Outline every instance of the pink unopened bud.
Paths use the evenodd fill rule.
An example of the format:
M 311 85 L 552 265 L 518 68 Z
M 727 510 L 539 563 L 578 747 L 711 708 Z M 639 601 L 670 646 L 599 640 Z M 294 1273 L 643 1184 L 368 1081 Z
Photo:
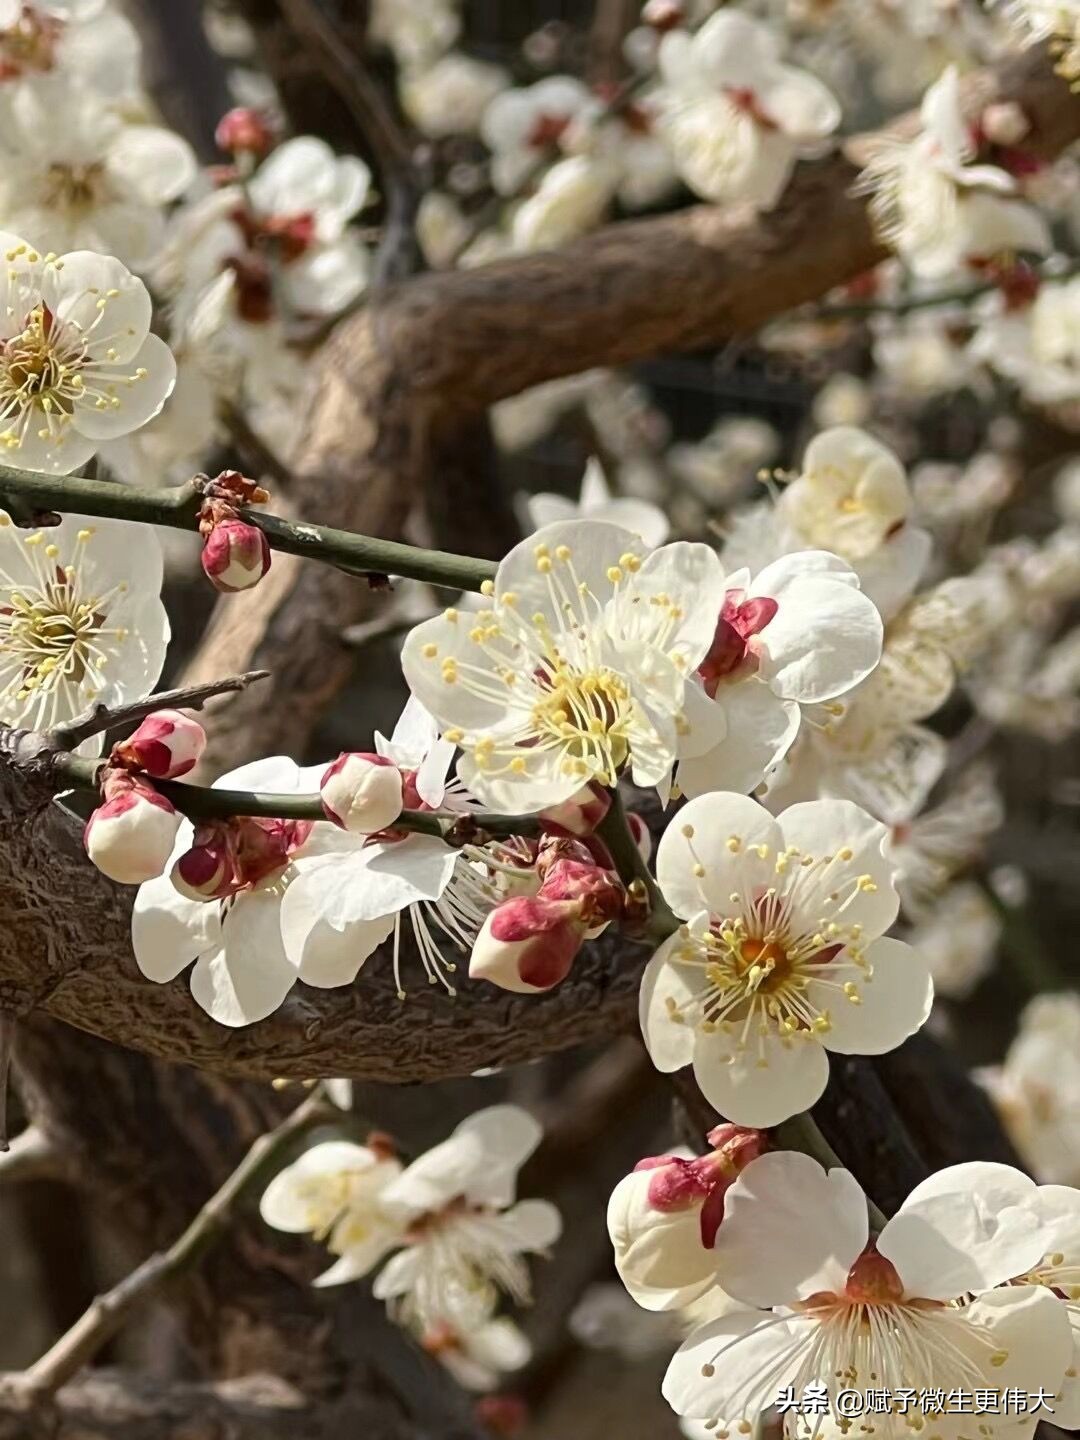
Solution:
M 271 564 L 271 554 L 266 538 L 258 528 L 238 518 L 228 518 L 217 523 L 206 537 L 201 558 L 204 571 L 216 589 L 224 593 L 234 593 L 253 587 L 267 573 Z
M 574 902 L 577 908 L 577 916 L 590 932 L 605 925 L 620 916 L 626 893 L 621 882 L 614 873 L 598 866 L 593 861 L 583 862 L 572 859 L 559 859 L 547 868 L 539 893 L 540 898 L 557 902 Z
M 478 1421 L 495 1440 L 517 1440 L 528 1422 L 528 1408 L 524 1400 L 518 1396 L 509 1394 L 485 1395 L 476 1401 L 474 1412 Z
M 127 740 L 114 747 L 113 758 L 157 779 L 170 779 L 182 776 L 193 768 L 203 753 L 207 737 L 200 723 L 180 711 L 165 709 L 150 715 Z
M 237 888 L 236 866 L 230 834 L 226 824 L 197 826 L 191 847 L 177 859 L 172 868 L 171 877 L 174 887 L 188 899 L 207 901 L 224 898 Z
M 487 980 L 506 990 L 517 993 L 535 993 L 552 988 L 566 976 L 584 940 L 587 928 L 578 917 L 577 902 L 555 902 L 536 897 L 517 897 L 503 902 L 488 915 L 473 947 L 469 970 L 470 978 Z
M 1015 101 L 993 102 L 984 108 L 979 119 L 979 128 L 987 140 L 994 145 L 1008 147 L 1016 146 L 1027 136 L 1031 128 L 1030 122 L 1022 107 Z
M 258 156 L 266 154 L 274 143 L 274 132 L 266 115 L 252 107 L 237 107 L 226 112 L 218 123 L 215 132 L 215 141 L 220 149 L 231 154 L 242 153 Z
M 233 846 L 239 880 L 244 885 L 254 885 L 286 866 L 293 852 L 305 843 L 312 829 L 312 822 L 248 817 L 233 819 L 230 824 L 233 834 Z
M 91 862 L 112 880 L 124 884 L 140 884 L 160 876 L 164 872 L 174 845 L 181 818 L 170 802 L 146 784 L 132 783 L 126 786 L 107 786 L 108 799 L 91 814 L 84 831 L 84 844 Z
M 641 18 L 643 23 L 662 33 L 675 28 L 683 23 L 685 18 L 684 6 L 676 0 L 648 0 L 642 10 Z
M 539 818 L 546 829 L 567 835 L 583 837 L 592 834 L 610 810 L 611 798 L 609 792 L 597 785 L 592 784 L 583 788 L 568 800 L 542 811 Z
M 405 798 L 401 770 L 387 758 L 367 752 L 342 753 L 326 770 L 320 784 L 322 805 L 328 819 L 346 831 L 359 834 L 373 834 L 389 827 L 401 814 Z

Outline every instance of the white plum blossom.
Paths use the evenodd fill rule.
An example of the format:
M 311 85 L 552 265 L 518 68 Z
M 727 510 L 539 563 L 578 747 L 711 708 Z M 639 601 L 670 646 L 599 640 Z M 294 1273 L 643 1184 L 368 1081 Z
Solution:
M 1076 0 L 997 0 L 1012 18 L 1028 43 L 1049 42 L 1051 51 L 1057 58 L 1056 70 L 1072 83 L 1080 78 L 1080 3 Z
M 657 852 L 657 880 L 665 899 L 683 924 L 655 953 L 641 982 L 641 1028 L 654 1065 L 664 1073 L 692 1064 L 700 1089 L 719 1112 L 737 1125 L 771 1126 L 812 1105 L 825 1088 L 829 1054 L 883 1054 L 924 1024 L 932 1004 L 932 984 L 925 964 L 908 945 L 882 936 L 898 915 L 895 869 L 887 855 L 888 829 L 850 801 L 818 800 L 792 806 L 776 818 L 747 796 L 719 793 L 691 800 L 663 835 Z
M 387 1301 L 390 1314 L 436 1353 L 448 1345 L 458 1352 L 459 1367 L 514 1368 L 528 1357 L 510 1335 L 487 1331 L 502 1293 L 521 1304 L 529 1301 L 530 1286 L 526 1255 L 545 1253 L 558 1238 L 562 1226 L 557 1209 L 544 1200 L 515 1201 L 517 1172 L 541 1140 L 541 1127 L 528 1113 L 513 1105 L 497 1105 L 471 1115 L 446 1139 L 405 1168 L 383 1148 L 334 1142 L 314 1147 L 271 1182 L 262 1202 L 263 1219 L 278 1229 L 315 1233 L 338 1259 L 316 1283 L 324 1286 L 350 1282 L 366 1276 L 394 1251 L 374 1280 L 375 1297 Z M 483 1332 L 489 1344 L 478 1343 L 476 1332 Z
M 935 901 L 953 876 L 980 858 L 988 838 L 1004 821 L 1004 806 L 990 766 L 975 763 L 954 783 L 940 804 L 895 827 L 891 851 L 899 869 L 898 883 L 905 916 L 917 920 L 932 909 Z
M 394 977 L 399 998 L 406 998 L 400 971 L 401 919 L 408 917 L 428 982 L 455 993 L 450 978 L 457 966 L 443 957 L 440 941 L 467 952 L 497 896 L 483 871 L 438 836 L 389 828 L 366 836 L 338 831 L 350 843 L 296 858 L 282 908 L 282 930 L 285 952 L 307 983 L 330 988 L 351 983 L 380 940 L 392 932 Z M 439 738 L 436 723 L 414 696 L 405 708 L 389 741 L 376 733 L 376 754 L 400 768 L 408 808 L 468 810 L 470 803 L 446 777 L 454 752 L 453 744 Z
M 493 185 L 501 194 L 512 194 L 521 188 L 546 160 L 558 155 L 560 142 L 574 119 L 592 102 L 590 92 L 582 82 L 570 76 L 556 74 L 525 88 L 504 90 L 493 99 L 485 111 L 480 128 L 481 137 L 492 153 L 491 169 Z
M 162 550 L 154 530 L 112 520 L 67 515 L 59 526 L 33 531 L 21 530 L 0 510 L 0 723 L 44 731 L 77 717 L 95 703 L 114 706 L 142 698 L 153 690 L 161 671 L 170 634 L 167 616 L 160 597 L 163 574 Z M 87 744 L 97 751 L 99 740 Z
M 881 141 L 861 177 L 862 190 L 872 195 L 871 214 L 882 238 L 919 277 L 932 280 L 945 279 L 967 264 L 1018 252 L 1047 253 L 1051 248 L 1050 230 L 1040 212 L 1018 198 L 1013 177 L 995 165 L 973 164 L 977 149 L 962 109 L 959 70 L 951 66 L 926 92 L 921 107 L 921 131 L 911 142 L 891 138 Z
M 681 790 L 692 797 L 715 789 L 752 790 L 787 752 L 798 733 L 801 717 L 800 704 L 820 705 L 850 691 L 874 669 L 881 657 L 882 621 L 872 601 L 861 593 L 856 573 L 843 561 L 823 551 L 798 551 L 773 562 L 752 578 L 746 568 L 727 575 L 724 601 L 710 650 L 695 672 L 703 692 L 723 715 L 723 732 L 715 745 L 680 763 L 676 777 Z
M 1069 990 L 1035 996 L 1021 1013 L 1019 1029 L 1001 1065 L 976 1072 L 994 1102 L 1013 1143 L 1033 1174 L 1044 1182 L 1080 1186 L 1080 998 Z
M 562 148 L 570 153 L 584 155 L 606 168 L 613 188 L 612 193 L 625 208 L 635 210 L 655 205 L 668 198 L 677 185 L 677 177 L 669 150 L 659 133 L 659 116 L 654 98 L 648 95 L 624 99 L 614 108 L 598 93 L 576 116 L 562 138 Z
M 1062 405 L 1080 400 L 1080 277 L 1042 285 L 1030 306 L 1010 307 L 995 298 L 987 308 L 969 347 L 969 355 L 1017 385 L 1024 397 L 1040 405 Z
M 25 469 L 65 474 L 91 459 L 100 443 L 135 431 L 158 413 L 173 388 L 176 367 L 167 345 L 150 331 L 152 302 L 144 284 L 117 259 L 84 251 L 45 257 L 17 236 L 0 232 L 3 269 L 0 273 L 0 444 L 10 462 Z
M 371 39 L 391 50 L 398 61 L 404 65 L 429 64 L 451 47 L 457 39 L 461 26 L 459 0 L 373 0 L 369 23 Z
M 407 69 L 401 77 L 399 88 L 403 108 L 422 133 L 433 138 L 476 133 L 486 109 L 494 97 L 510 85 L 510 75 L 502 67 L 489 64 L 455 50 L 449 52 L 430 65 Z
M 145 268 L 156 258 L 166 236 L 165 208 L 188 188 L 197 172 L 191 147 L 172 131 L 130 119 L 97 94 L 58 76 L 20 83 L 13 91 L 0 93 L 0 147 L 4 156 L 0 174 L 0 210 L 7 225 L 44 251 L 95 250 L 115 255 L 133 268 Z
M 764 501 L 735 515 L 722 553 L 726 565 L 760 571 L 769 561 L 798 550 L 826 550 L 847 561 L 858 576 L 862 591 L 869 596 L 887 621 L 912 594 L 929 560 L 932 547 L 930 534 L 911 522 L 912 500 L 905 470 L 896 455 L 874 437 L 855 427 L 839 426 L 821 432 L 807 447 L 800 472 L 785 488 L 774 505 Z
M 845 1170 L 826 1171 L 806 1155 L 780 1151 L 752 1162 L 727 1193 L 725 1215 L 714 1249 L 717 1282 L 742 1305 L 694 1332 L 671 1362 L 662 1390 L 677 1413 L 733 1431 L 753 1426 L 788 1385 L 797 1397 L 813 1381 L 827 1394 L 825 1417 L 805 1413 L 805 1432 L 843 1433 L 847 1424 L 837 1399 L 840 1388 L 916 1391 L 914 1411 L 888 1410 L 872 1419 L 874 1434 L 896 1438 L 908 1434 L 914 1420 L 957 1436 L 1030 1435 L 1038 1417 L 1009 1414 L 999 1397 L 1010 1387 L 1053 1394 L 1061 1389 L 1073 1349 L 1067 1312 L 1045 1283 L 1011 1283 L 1038 1264 L 1055 1240 L 1055 1224 L 1032 1206 L 1032 1181 L 1006 1166 L 975 1163 L 940 1172 L 915 1190 L 873 1240 L 869 1231 L 866 1199 L 857 1181 Z M 925 1391 L 993 1391 L 999 1398 L 993 1413 L 979 1415 L 979 1428 L 956 1417 L 953 1401 L 939 1419 Z
M 679 28 L 664 36 L 658 53 L 662 86 L 656 98 L 660 109 L 660 132 L 668 144 L 678 174 L 698 196 L 716 202 L 745 200 L 764 210 L 774 207 L 786 187 L 800 152 L 825 140 L 840 125 L 840 105 L 823 83 L 807 72 L 782 63 L 775 34 L 762 23 L 741 12 L 725 10 L 712 16 L 693 37 Z
M 124 15 L 105 0 L 4 0 L 0 7 L 0 84 L 57 71 L 108 97 L 133 97 L 138 89 L 141 49 L 137 31 Z
M 260 1199 L 260 1215 L 269 1226 L 287 1233 L 310 1234 L 336 1257 L 333 1265 L 313 1283 L 322 1287 L 358 1278 L 383 1259 L 401 1240 L 403 1225 L 399 1215 L 383 1209 L 379 1201 L 389 1185 L 401 1175 L 404 1166 L 389 1147 L 375 1140 L 364 1145 L 335 1139 L 314 1145 L 274 1177 Z
M 907 940 L 926 962 L 932 976 L 936 995 L 955 1000 L 966 999 L 993 968 L 1001 938 L 1002 924 L 999 914 L 980 885 L 972 881 L 962 881 L 947 888 L 934 905 L 923 913 L 918 924 L 907 933 Z
M 255 880 L 224 899 L 198 899 L 181 892 L 169 873 L 140 886 L 131 920 L 134 955 L 142 973 L 155 983 L 168 983 L 194 964 L 188 981 L 196 1003 L 220 1024 L 235 1028 L 254 1023 L 277 1011 L 298 979 L 314 985 L 324 983 L 322 974 L 301 955 L 294 958 L 287 951 L 282 932 L 282 905 L 301 858 L 358 848 L 361 842 L 325 821 L 291 830 L 282 835 L 272 865 Z M 279 756 L 249 763 L 215 781 L 215 788 L 235 788 L 273 793 L 302 793 L 316 788 L 324 766 L 302 770 L 289 758 Z M 351 939 L 356 958 L 352 974 L 394 927 L 391 916 L 354 929 Z M 191 848 L 194 832 L 190 822 L 182 823 L 173 854 L 174 862 Z
M 508 1316 L 497 1316 L 467 1329 L 456 1329 L 446 1324 L 430 1330 L 422 1337 L 423 1348 L 443 1365 L 458 1385 L 470 1391 L 483 1392 L 496 1389 L 505 1376 L 523 1368 L 532 1357 L 532 1347 L 522 1330 Z
M 601 463 L 592 456 L 586 465 L 577 502 L 549 491 L 529 496 L 526 505 L 530 528 L 539 530 L 550 524 L 577 519 L 604 520 L 637 534 L 646 546 L 653 548 L 664 544 L 670 532 L 670 522 L 662 509 L 648 501 L 629 496 L 612 494 Z
M 639 785 L 666 785 L 677 757 L 709 746 L 715 707 L 702 706 L 700 716 L 688 717 L 689 677 L 708 651 L 726 590 L 717 555 L 707 545 L 679 542 L 648 553 L 636 535 L 605 521 L 550 524 L 514 548 L 499 565 L 488 608 L 475 613 L 453 609 L 416 627 L 406 640 L 401 661 L 411 689 L 444 726 L 444 737 L 464 750 L 457 774 L 480 802 L 517 814 L 566 801 L 592 779 L 610 785 L 627 768 Z
M 204 301 L 206 287 L 225 277 L 236 319 L 260 331 L 258 344 L 266 345 L 266 322 L 283 311 L 283 318 L 333 315 L 354 301 L 368 283 L 369 252 L 349 224 L 369 198 L 371 176 L 367 166 L 356 156 L 337 156 L 324 140 L 307 135 L 291 138 L 272 152 L 242 186 L 230 185 L 196 200 L 176 217 L 161 267 L 163 283 L 177 293 L 180 318 L 187 321 Z
M 516 209 L 511 226 L 515 249 L 527 251 L 555 248 L 594 228 L 604 216 L 617 184 L 617 172 L 612 168 L 586 155 L 574 155 L 559 161 L 546 171 L 535 192 Z

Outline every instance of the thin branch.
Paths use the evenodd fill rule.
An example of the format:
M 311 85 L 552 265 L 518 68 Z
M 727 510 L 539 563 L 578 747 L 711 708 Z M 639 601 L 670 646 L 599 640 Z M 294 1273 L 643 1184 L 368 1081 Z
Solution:
M 0 1153 L 8 1152 L 10 1148 L 8 1137 L 8 1091 L 17 1021 L 15 1015 L 6 1010 L 0 1012 Z
M 340 1118 L 338 1110 L 327 1102 L 321 1089 L 317 1089 L 278 1126 L 257 1139 L 240 1165 L 203 1207 L 185 1231 L 167 1250 L 154 1254 L 111 1290 L 97 1298 L 83 1315 L 32 1367 L 11 1382 L 13 1389 L 38 1401 L 52 1396 L 101 1350 L 137 1308 L 175 1277 L 193 1267 L 220 1240 L 242 1202 L 265 1185 L 295 1141 L 316 1127 Z
M 159 692 L 139 702 L 113 708 L 98 705 L 67 723 L 56 727 L 50 734 L 61 749 L 74 749 L 90 737 L 133 723 L 137 723 L 164 708 L 181 708 L 201 710 L 208 701 L 222 694 L 240 692 L 255 682 L 268 678 L 269 671 L 257 670 L 217 681 Z
M 274 793 L 201 786 L 179 781 L 154 780 L 154 787 L 184 815 L 194 820 L 222 819 L 245 817 L 323 821 L 327 818 L 318 793 Z M 404 810 L 391 828 L 438 837 L 451 845 L 475 844 L 481 837 L 508 837 L 535 833 L 539 823 L 536 817 L 479 811 L 475 812 Z M 49 758 L 58 782 L 63 788 L 76 787 L 97 791 L 104 761 L 87 759 L 60 750 Z M 43 747 L 32 742 L 25 752 L 40 761 Z
M 0 1154 L 0 1188 L 30 1181 L 65 1179 L 68 1175 L 68 1169 L 62 1153 L 43 1131 L 34 1126 L 30 1126 L 10 1142 L 8 1149 Z
M 291 521 L 251 508 L 240 508 L 244 520 L 261 530 L 272 549 L 333 565 L 351 575 L 366 578 L 392 576 L 418 580 L 455 590 L 480 591 L 485 580 L 493 579 L 497 568 L 494 562 L 427 549 L 300 521 Z M 203 499 L 202 485 L 194 481 L 176 488 L 140 488 L 70 476 L 51 476 L 0 465 L 0 505 L 14 499 L 16 508 L 35 512 L 58 511 L 155 524 L 186 530 L 196 530 Z

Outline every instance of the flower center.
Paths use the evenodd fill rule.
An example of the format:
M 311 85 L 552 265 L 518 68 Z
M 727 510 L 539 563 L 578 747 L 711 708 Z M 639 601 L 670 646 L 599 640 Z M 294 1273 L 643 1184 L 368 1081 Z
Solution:
M 99 163 L 84 166 L 55 163 L 49 166 L 45 179 L 45 204 L 59 209 L 82 210 L 91 208 L 96 202 L 104 174 L 104 167 Z
M 16 78 L 27 71 L 45 72 L 54 67 L 56 46 L 64 28 L 63 22 L 54 17 L 41 14 L 28 4 L 16 23 L 6 30 L 0 32 L 0 81 Z
M 53 716 L 61 696 L 66 696 L 73 712 L 80 689 L 84 700 L 95 699 L 104 683 L 103 671 L 110 657 L 101 641 L 126 639 L 125 630 L 108 627 L 108 612 L 115 598 L 127 588 L 123 583 L 103 595 L 81 593 L 78 564 L 62 566 L 58 545 L 46 542 L 42 531 L 24 538 L 24 554 L 30 563 L 30 574 L 16 580 L 0 572 L 0 714 L 37 696 L 35 711 L 41 722 Z M 76 556 L 91 541 L 93 530 L 79 531 Z M 11 524 L 6 516 L 0 523 Z
M 557 661 L 550 670 L 540 670 L 536 678 L 543 695 L 533 707 L 533 726 L 539 737 L 559 744 L 570 763 L 581 762 L 581 773 L 595 774 L 613 784 L 630 750 L 626 734 L 631 715 L 630 693 L 626 683 L 615 673 L 607 669 L 579 672 Z

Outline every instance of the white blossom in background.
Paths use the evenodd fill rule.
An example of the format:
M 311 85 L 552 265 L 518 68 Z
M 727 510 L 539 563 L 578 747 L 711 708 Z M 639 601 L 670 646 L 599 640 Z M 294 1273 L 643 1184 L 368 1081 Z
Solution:
M 706 506 L 725 505 L 736 499 L 742 499 L 756 473 L 778 455 L 780 441 L 776 431 L 768 422 L 752 416 L 726 417 L 720 421 L 697 443 L 677 442 L 667 451 L 665 458 L 670 469 Z M 777 556 L 770 554 L 762 564 Z
M 672 1360 L 662 1390 L 678 1414 L 734 1431 L 754 1425 L 788 1385 L 798 1398 L 810 1382 L 821 1383 L 828 1397 L 825 1417 L 804 1415 L 805 1432 L 846 1425 L 836 1399 L 840 1388 L 915 1389 L 917 1398 L 912 1413 L 875 1415 L 875 1433 L 901 1437 L 916 1418 L 934 1427 L 917 1392 L 934 1389 L 996 1392 L 1008 1390 L 1060 1392 L 1074 1351 L 1066 1309 L 1044 1283 L 1016 1283 L 1053 1247 L 1057 1225 L 1032 1206 L 1033 1182 L 1005 1165 L 973 1164 L 942 1171 L 915 1189 L 874 1240 L 869 1235 L 866 1198 L 856 1180 L 844 1169 L 825 1170 L 802 1154 L 780 1152 L 763 1156 L 747 1167 L 728 1193 L 714 1252 L 718 1284 L 743 1305 L 695 1331 Z M 980 1416 L 987 1436 L 1031 1434 L 1038 1417 L 1016 1420 L 998 1399 L 1005 1421 Z M 943 1428 L 958 1424 L 947 1401 Z
M 425 1350 L 436 1358 L 448 1371 L 457 1384 L 470 1391 L 484 1392 L 496 1389 L 505 1377 L 524 1367 L 532 1357 L 532 1347 L 522 1330 L 508 1316 L 498 1316 L 466 1329 L 456 1329 L 445 1323 L 426 1332 L 421 1342 Z
M 1043 284 L 1031 305 L 1011 308 L 995 296 L 984 308 L 982 318 L 969 347 L 969 356 L 1016 384 L 1023 396 L 1040 405 L 1066 404 L 1080 399 L 1080 278 Z
M 603 94 L 597 94 L 576 114 L 561 139 L 561 147 L 569 153 L 586 156 L 609 176 L 613 198 L 630 210 L 650 207 L 670 198 L 678 179 L 670 153 L 659 132 L 659 115 L 654 99 L 647 94 L 625 100 L 613 109 Z
M 110 520 L 67 515 L 59 526 L 37 531 L 19 530 L 6 513 L 0 510 L 0 723 L 44 731 L 74 718 L 94 704 L 113 706 L 140 699 L 153 690 L 161 671 L 170 634 L 168 620 L 160 598 L 163 564 L 160 544 L 153 529 Z M 95 754 L 101 741 L 87 742 Z
M 404 65 L 430 63 L 451 48 L 457 39 L 461 29 L 460 0 L 374 0 L 368 22 L 371 39 L 391 50 L 398 61 Z
M 618 173 L 612 166 L 585 155 L 574 155 L 559 161 L 546 171 L 535 192 L 515 209 L 512 224 L 512 233 L 515 249 L 529 251 L 556 248 L 594 228 L 602 219 L 617 188 Z
M 717 743 L 681 761 L 676 775 L 680 790 L 692 796 L 719 789 L 751 791 L 786 754 L 800 729 L 802 705 L 820 705 L 850 691 L 873 671 L 882 654 L 882 622 L 874 603 L 860 592 L 856 574 L 845 562 L 826 552 L 807 550 L 780 558 L 753 577 L 744 569 L 727 575 L 725 596 L 710 649 L 695 672 L 695 681 L 719 713 L 712 725 Z
M 624 769 L 642 786 L 666 786 L 676 759 L 709 747 L 717 724 L 715 709 L 688 679 L 708 651 L 726 590 L 719 561 L 708 545 L 677 542 L 649 553 L 634 534 L 608 522 L 586 520 L 549 525 L 515 547 L 499 565 L 488 608 L 477 612 L 452 609 L 414 629 L 405 642 L 401 662 L 412 691 L 440 721 L 445 738 L 464 750 L 457 771 L 466 788 L 486 805 L 522 814 L 566 801 L 592 779 L 611 785 Z
M 1029 1002 L 1021 1014 L 1018 1031 L 1000 1067 L 977 1070 L 976 1076 L 990 1093 L 1012 1141 L 1034 1175 L 1044 1182 L 1080 1186 L 1080 997 L 1070 991 L 1041 994 Z
M 578 519 L 600 520 L 610 522 L 636 534 L 647 547 L 654 548 L 663 545 L 670 533 L 670 524 L 663 510 L 650 502 L 629 496 L 613 495 L 600 461 L 592 456 L 586 464 L 577 501 L 549 492 L 540 492 L 527 498 L 526 507 L 531 529 L 539 530 L 551 524 Z
M 340 1283 L 366 1273 L 400 1243 L 404 1227 L 401 1216 L 384 1209 L 379 1201 L 389 1185 L 401 1176 L 404 1166 L 389 1147 L 375 1142 L 364 1145 L 342 1140 L 332 1140 L 314 1145 L 274 1177 L 260 1199 L 260 1213 L 265 1223 L 285 1233 L 310 1234 L 336 1258 L 332 1267 L 313 1283 L 322 1286 Z
M 513 194 L 530 178 L 534 177 L 544 161 L 559 157 L 561 142 L 574 119 L 591 104 L 591 91 L 578 79 L 565 75 L 554 75 L 525 88 L 505 90 L 494 98 L 485 111 L 480 128 L 481 137 L 492 153 L 491 170 L 493 186 L 502 194 Z
M 223 900 L 190 898 L 179 890 L 168 873 L 139 887 L 132 918 L 132 941 L 136 961 L 147 980 L 168 984 L 192 965 L 189 982 L 194 1000 L 218 1023 L 236 1029 L 256 1022 L 277 1011 L 298 979 L 318 985 L 322 975 L 308 970 L 303 957 L 289 958 L 282 934 L 282 901 L 296 875 L 296 863 L 303 857 L 358 848 L 361 842 L 327 822 L 291 825 L 280 838 L 278 863 L 237 893 Z M 316 790 L 323 765 L 302 770 L 289 758 L 280 756 L 249 763 L 215 781 L 215 788 L 236 788 L 273 793 L 302 793 Z M 394 928 L 391 917 L 353 933 L 357 967 Z M 174 852 L 174 861 L 191 848 L 194 832 L 190 822 L 183 822 Z
M 528 1113 L 513 1105 L 499 1105 L 471 1114 L 448 1138 L 405 1168 L 376 1149 L 337 1142 L 315 1147 L 273 1180 L 262 1201 L 263 1218 L 278 1229 L 314 1233 L 338 1259 L 317 1283 L 323 1286 L 350 1282 L 366 1276 L 394 1251 L 374 1280 L 374 1295 L 387 1303 L 390 1314 L 437 1354 L 444 1348 L 458 1353 L 443 1357 L 452 1370 L 487 1369 L 517 1368 L 528 1356 L 516 1334 L 489 1328 L 502 1294 L 522 1305 L 531 1298 L 527 1255 L 546 1253 L 562 1231 L 558 1211 L 547 1200 L 515 1200 L 517 1173 L 541 1140 L 541 1128 Z
M 996 0 L 1014 21 L 1029 45 L 1049 41 L 1051 51 L 1057 58 L 1057 70 L 1071 83 L 1080 78 L 1080 5 L 1077 0 Z
M 840 125 L 841 109 L 831 92 L 810 73 L 782 63 L 774 31 L 742 12 L 725 10 L 711 17 L 694 36 L 676 29 L 664 37 L 659 50 L 661 130 L 680 176 L 697 195 L 714 202 L 746 200 L 762 210 L 774 207 L 786 187 L 800 153 L 823 142 Z
M 892 839 L 892 855 L 898 866 L 898 885 L 905 915 L 912 920 L 920 919 L 933 910 L 936 901 L 953 876 L 975 862 L 983 854 L 989 836 L 1005 822 L 1005 808 L 990 766 L 976 763 L 967 768 L 939 804 L 896 826 Z
M 842 426 L 820 432 L 806 449 L 799 475 L 786 485 L 775 502 L 764 501 L 733 515 L 723 550 L 724 563 L 732 568 L 748 567 L 753 574 L 780 556 L 803 550 L 827 550 L 847 562 L 857 574 L 862 591 L 872 599 L 885 620 L 889 620 L 912 594 L 928 564 L 932 548 L 931 535 L 911 521 L 913 501 L 904 468 L 896 454 L 870 434 L 854 427 Z
M 734 794 L 712 794 L 690 801 L 664 833 L 657 852 L 657 880 L 666 901 L 684 924 L 657 950 L 642 979 L 640 1014 L 642 1031 L 654 1065 L 665 1074 L 691 1064 L 702 1092 L 717 1110 L 737 1125 L 772 1126 L 815 1103 L 828 1079 L 828 1050 L 843 1054 L 881 1054 L 893 1048 L 925 1022 L 932 1004 L 932 986 L 925 962 L 908 946 L 883 936 L 899 911 L 894 866 L 887 854 L 888 829 L 851 802 L 821 800 L 793 806 L 775 818 L 752 799 Z
M 0 84 L 54 71 L 73 78 L 98 93 L 113 98 L 135 98 L 138 92 L 141 48 L 137 31 L 122 13 L 106 0 L 5 0 L 0 7 Z
M 925 94 L 921 110 L 922 130 L 911 142 L 890 138 L 881 141 L 861 176 L 861 189 L 872 196 L 870 210 L 880 236 L 919 277 L 944 280 L 971 262 L 1019 252 L 1047 253 L 1051 248 L 1050 230 L 1040 212 L 1017 197 L 1016 185 L 1009 173 L 993 165 L 973 164 L 977 150 L 961 105 L 959 71 L 951 66 Z
M 456 993 L 450 978 L 457 966 L 443 956 L 443 945 L 467 953 L 498 895 L 483 871 L 439 837 L 390 828 L 370 836 L 343 835 L 352 843 L 297 857 L 283 902 L 281 920 L 285 953 L 307 983 L 326 988 L 350 984 L 379 942 L 392 932 L 394 977 L 399 998 L 406 997 L 401 975 L 401 933 L 403 920 L 408 920 L 429 984 L 441 983 L 450 994 Z M 399 766 L 409 809 L 457 808 L 466 813 L 470 803 L 447 777 L 455 746 L 439 737 L 436 722 L 414 697 L 405 708 L 389 741 L 376 733 L 376 753 Z
M 993 969 L 1001 937 L 1002 923 L 997 911 L 979 884 L 972 881 L 962 881 L 948 887 L 933 906 L 923 913 L 917 925 L 907 932 L 906 939 L 927 963 L 934 983 L 935 994 L 951 1000 L 962 1000 L 970 996 L 979 984 Z
M 470 135 L 477 132 L 486 108 L 497 95 L 511 84 L 509 73 L 501 67 L 478 60 L 454 49 L 430 64 L 406 69 L 399 79 L 399 91 L 403 107 L 411 120 L 424 135 L 437 139 L 453 135 Z
M 191 316 L 211 283 L 228 276 L 237 320 L 258 326 L 272 317 L 333 316 L 357 298 L 367 283 L 369 264 L 368 250 L 350 225 L 369 197 L 371 176 L 367 166 L 356 156 L 337 156 L 326 142 L 314 136 L 297 136 L 274 149 L 242 187 L 229 185 L 194 201 L 175 216 L 167 248 L 158 267 L 160 281 L 176 297 L 181 320 Z
M 44 251 L 95 250 L 112 254 L 134 269 L 145 269 L 156 258 L 165 238 L 167 205 L 181 196 L 196 176 L 195 158 L 187 143 L 171 131 L 130 118 L 99 95 L 62 77 L 49 76 L 23 82 L 0 93 L 0 212 L 8 226 Z
M 4 266 L 0 281 L 3 300 L 0 330 L 0 444 L 10 464 L 31 470 L 65 474 L 92 458 L 100 443 L 135 431 L 159 412 L 175 383 L 175 362 L 166 344 L 150 332 L 151 300 L 144 284 L 113 257 L 82 251 L 44 257 L 15 235 L 0 233 Z

